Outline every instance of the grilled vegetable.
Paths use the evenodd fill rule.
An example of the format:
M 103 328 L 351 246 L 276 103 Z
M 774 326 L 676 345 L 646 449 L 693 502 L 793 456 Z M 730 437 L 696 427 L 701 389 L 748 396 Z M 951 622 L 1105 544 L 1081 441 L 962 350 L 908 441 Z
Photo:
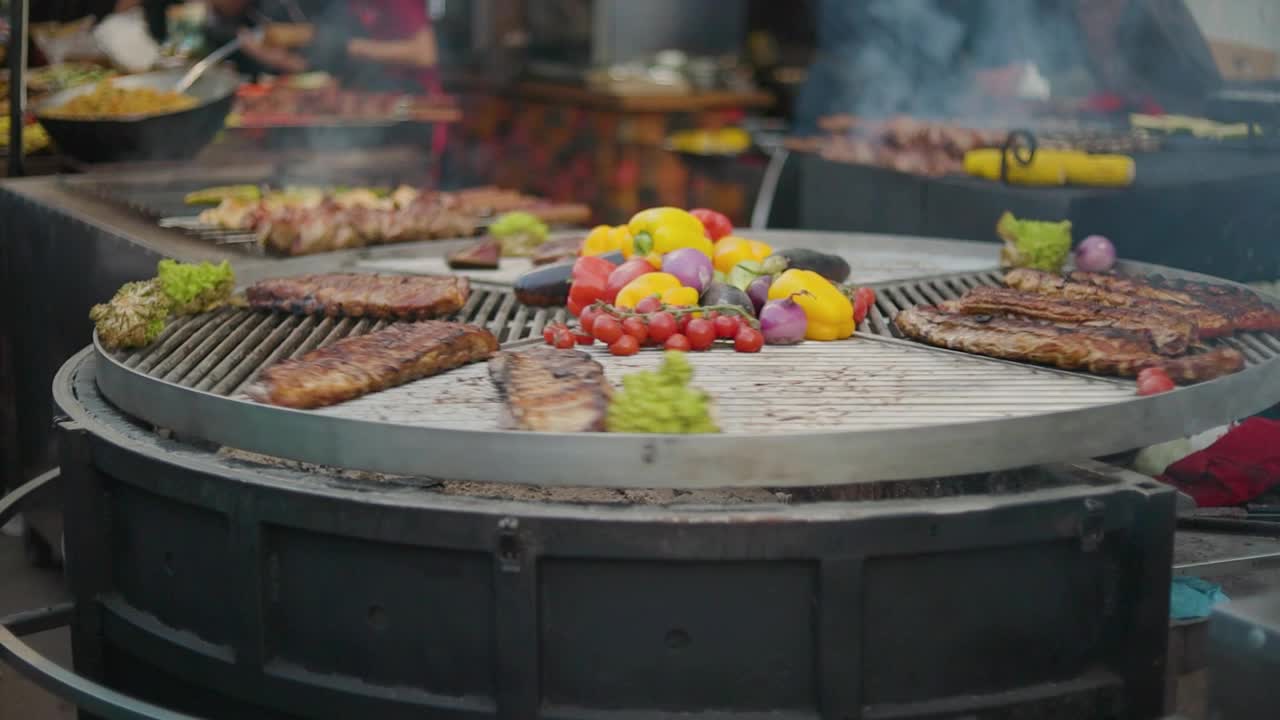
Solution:
M 841 257 L 808 249 L 794 248 L 779 250 L 765 260 L 763 264 L 766 271 L 776 274 L 786 269 L 810 270 L 816 272 L 834 283 L 844 283 L 848 278 L 851 271 L 849 264 Z
M 675 434 L 716 433 L 719 429 L 711 416 L 711 398 L 703 391 L 689 386 L 694 371 L 682 353 L 668 351 L 660 368 L 655 372 L 642 371 L 623 376 L 623 389 L 614 395 L 606 416 L 606 427 L 609 432 L 638 433 L 671 433 Z
M 206 262 L 188 264 L 166 259 L 157 264 L 157 278 L 161 288 L 172 302 L 172 309 L 175 314 L 184 315 L 206 312 L 222 306 L 229 300 L 235 283 L 235 276 L 228 260 L 216 265 Z
M 513 285 L 513 290 L 518 301 L 526 305 L 542 307 L 564 305 L 568 300 L 570 289 L 570 281 L 574 266 L 574 262 L 563 262 L 536 267 L 518 277 Z
M 676 276 L 666 273 L 655 272 L 645 274 L 628 283 L 618 294 L 613 304 L 619 308 L 633 308 L 642 299 L 656 295 L 667 305 L 689 305 L 697 303 L 698 295 L 696 289 L 684 287 Z
M 94 323 L 100 342 L 109 349 L 141 347 L 153 341 L 163 330 L 170 312 L 172 303 L 161 287 L 160 280 L 153 280 L 128 283 L 121 287 L 108 303 L 96 305 L 90 310 L 90 318 Z
M 626 226 L 613 226 L 601 225 L 592 229 L 588 234 L 582 245 L 579 254 L 583 256 L 601 255 L 613 252 L 621 252 L 625 244 L 630 242 L 630 232 Z
M 813 271 L 792 269 L 785 272 L 776 279 L 770 287 L 769 298 L 775 300 L 792 297 L 804 309 L 807 320 L 806 338 L 812 340 L 835 340 L 849 338 L 854 332 L 854 313 L 852 303 L 840 290 L 825 278 Z
M 189 193 L 185 196 L 184 201 L 187 205 L 216 205 L 226 200 L 234 200 L 244 202 L 255 202 L 261 199 L 261 190 L 257 185 L 241 185 L 221 186 L 206 188 Z
M 749 260 L 754 261 L 762 261 L 772 253 L 772 248 L 765 243 L 738 237 L 730 236 L 722 239 L 715 244 L 713 257 L 715 269 L 727 273 L 731 272 L 740 262 Z
M 706 235 L 704 227 L 698 219 L 686 211 L 670 207 L 659 207 L 641 211 L 630 219 L 628 226 L 633 241 L 624 245 L 623 254 L 629 259 L 634 256 L 646 258 L 656 267 L 660 267 L 660 256 L 678 249 L 687 247 L 696 249 L 709 257 L 713 256 L 713 243 Z
M 997 222 L 996 231 L 1005 244 L 1001 252 L 1001 265 L 1005 268 L 1029 268 L 1054 273 L 1060 272 L 1071 250 L 1071 221 L 1047 222 L 1031 220 L 1019 220 L 1006 211 Z
M 501 242 L 503 256 L 516 257 L 523 257 L 531 255 L 534 249 L 547 240 L 548 228 L 544 223 L 532 214 L 524 212 L 508 212 L 498 217 L 489 229 L 490 234 Z
M 740 289 L 724 283 L 712 283 L 701 298 L 701 304 L 705 306 L 733 305 L 741 308 L 750 316 L 755 316 L 755 309 L 751 299 L 746 293 Z

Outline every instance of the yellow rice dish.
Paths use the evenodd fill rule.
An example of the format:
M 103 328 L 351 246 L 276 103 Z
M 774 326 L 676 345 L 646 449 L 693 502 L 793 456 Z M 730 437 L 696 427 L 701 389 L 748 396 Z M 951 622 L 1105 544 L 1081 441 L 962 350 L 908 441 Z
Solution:
M 162 114 L 187 109 L 197 105 L 197 100 L 188 95 L 171 91 L 162 91 L 149 88 L 119 88 L 107 80 L 99 83 L 93 91 L 80 95 L 44 113 L 49 116 L 73 119 L 81 119 Z

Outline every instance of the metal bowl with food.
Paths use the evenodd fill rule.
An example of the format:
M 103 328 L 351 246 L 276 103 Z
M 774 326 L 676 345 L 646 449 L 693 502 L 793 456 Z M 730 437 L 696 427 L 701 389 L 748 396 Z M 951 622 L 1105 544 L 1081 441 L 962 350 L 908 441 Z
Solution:
M 113 78 L 108 89 L 124 91 L 106 93 L 97 85 L 80 86 L 57 93 L 39 102 L 34 109 L 34 113 L 60 150 L 82 162 L 106 162 L 187 159 L 198 153 L 224 125 L 241 78 L 231 70 L 215 67 L 199 78 L 186 93 L 190 99 L 182 101 L 169 94 L 184 74 L 182 70 L 156 72 Z

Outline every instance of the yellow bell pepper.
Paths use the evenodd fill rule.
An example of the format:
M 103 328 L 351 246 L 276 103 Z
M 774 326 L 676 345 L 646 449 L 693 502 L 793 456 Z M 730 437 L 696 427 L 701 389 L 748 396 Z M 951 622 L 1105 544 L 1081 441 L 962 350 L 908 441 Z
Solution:
M 805 310 L 807 321 L 805 337 L 810 340 L 838 340 L 850 337 L 854 333 L 853 306 L 849 299 L 827 279 L 815 272 L 806 270 L 792 269 L 784 272 L 770 286 L 768 297 L 772 300 L 790 297 Z
M 676 288 L 672 288 L 662 292 L 660 298 L 663 303 L 673 306 L 697 306 L 699 301 L 700 296 L 698 290 L 691 287 L 683 286 Z
M 666 292 L 682 288 L 682 283 L 676 276 L 666 273 L 655 272 L 646 274 L 636 278 L 621 289 L 615 298 L 614 305 L 619 308 L 634 308 L 639 301 L 647 297 L 656 296 L 663 297 Z
M 709 257 L 713 257 L 713 243 L 706 235 L 703 225 L 695 216 L 681 209 L 669 207 L 659 207 L 641 211 L 630 219 L 628 228 L 633 238 L 630 248 L 624 245 L 622 252 L 628 259 L 634 255 L 644 257 L 652 263 L 654 255 L 659 259 L 656 265 L 660 267 L 660 258 L 668 252 L 687 247 L 697 249 Z
M 730 236 L 721 239 L 714 245 L 713 266 L 718 271 L 727 274 L 740 262 L 746 260 L 763 261 L 773 253 L 772 247 L 765 243 L 734 236 Z
M 626 226 L 616 226 L 600 225 L 592 229 L 585 239 L 579 254 L 583 256 L 593 256 L 622 251 L 625 244 L 631 245 L 631 237 L 630 232 Z

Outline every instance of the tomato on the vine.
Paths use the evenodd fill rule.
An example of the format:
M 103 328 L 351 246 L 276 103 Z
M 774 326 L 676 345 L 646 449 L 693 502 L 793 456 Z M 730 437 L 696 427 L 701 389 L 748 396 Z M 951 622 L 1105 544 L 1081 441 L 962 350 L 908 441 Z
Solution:
M 629 317 L 622 321 L 622 329 L 625 334 L 634 338 L 638 343 L 642 344 L 648 339 L 649 330 L 645 320 L 639 317 Z
M 572 333 L 566 331 L 557 333 L 555 339 L 554 346 L 559 349 L 569 349 L 574 347 L 577 343 Z
M 719 315 L 713 319 L 713 323 L 716 333 L 716 337 L 722 339 L 733 339 L 737 334 L 741 325 L 738 317 L 730 315 Z
M 613 355 L 620 356 L 634 355 L 638 352 L 640 344 L 632 335 L 622 335 L 614 342 L 610 344 L 609 349 Z
M 860 287 L 855 291 L 853 299 L 854 319 L 856 325 L 861 324 L 875 303 L 875 294 L 874 290 L 868 287 Z
M 588 334 L 592 334 L 594 321 L 598 317 L 603 313 L 599 310 L 593 307 L 588 307 L 582 311 L 579 317 L 579 322 L 582 332 Z
M 677 332 L 677 322 L 675 318 L 671 313 L 664 311 L 653 313 L 649 318 L 648 323 L 648 338 L 657 343 L 663 343 Z
M 580 332 L 578 333 L 574 333 L 573 336 L 577 344 L 582 345 L 592 345 L 596 339 L 592 335 Z
M 662 308 L 662 303 L 659 297 L 650 296 L 642 299 L 635 304 L 634 311 L 638 313 L 645 314 L 656 312 Z
M 606 314 L 602 314 L 595 319 L 593 323 L 593 334 L 595 338 L 606 344 L 611 344 L 618 340 L 624 333 L 621 324 L 616 317 Z
M 739 330 L 734 339 L 734 349 L 739 352 L 751 353 L 760 351 L 764 343 L 764 336 L 760 331 L 748 326 L 744 326 Z
M 712 345 L 716 337 L 715 329 L 712 322 L 704 318 L 695 318 L 690 320 L 684 333 L 687 338 L 692 349 L 696 351 L 708 350 Z
M 682 334 L 673 334 L 665 340 L 664 347 L 667 350 L 682 351 L 689 351 L 691 348 L 688 338 Z

